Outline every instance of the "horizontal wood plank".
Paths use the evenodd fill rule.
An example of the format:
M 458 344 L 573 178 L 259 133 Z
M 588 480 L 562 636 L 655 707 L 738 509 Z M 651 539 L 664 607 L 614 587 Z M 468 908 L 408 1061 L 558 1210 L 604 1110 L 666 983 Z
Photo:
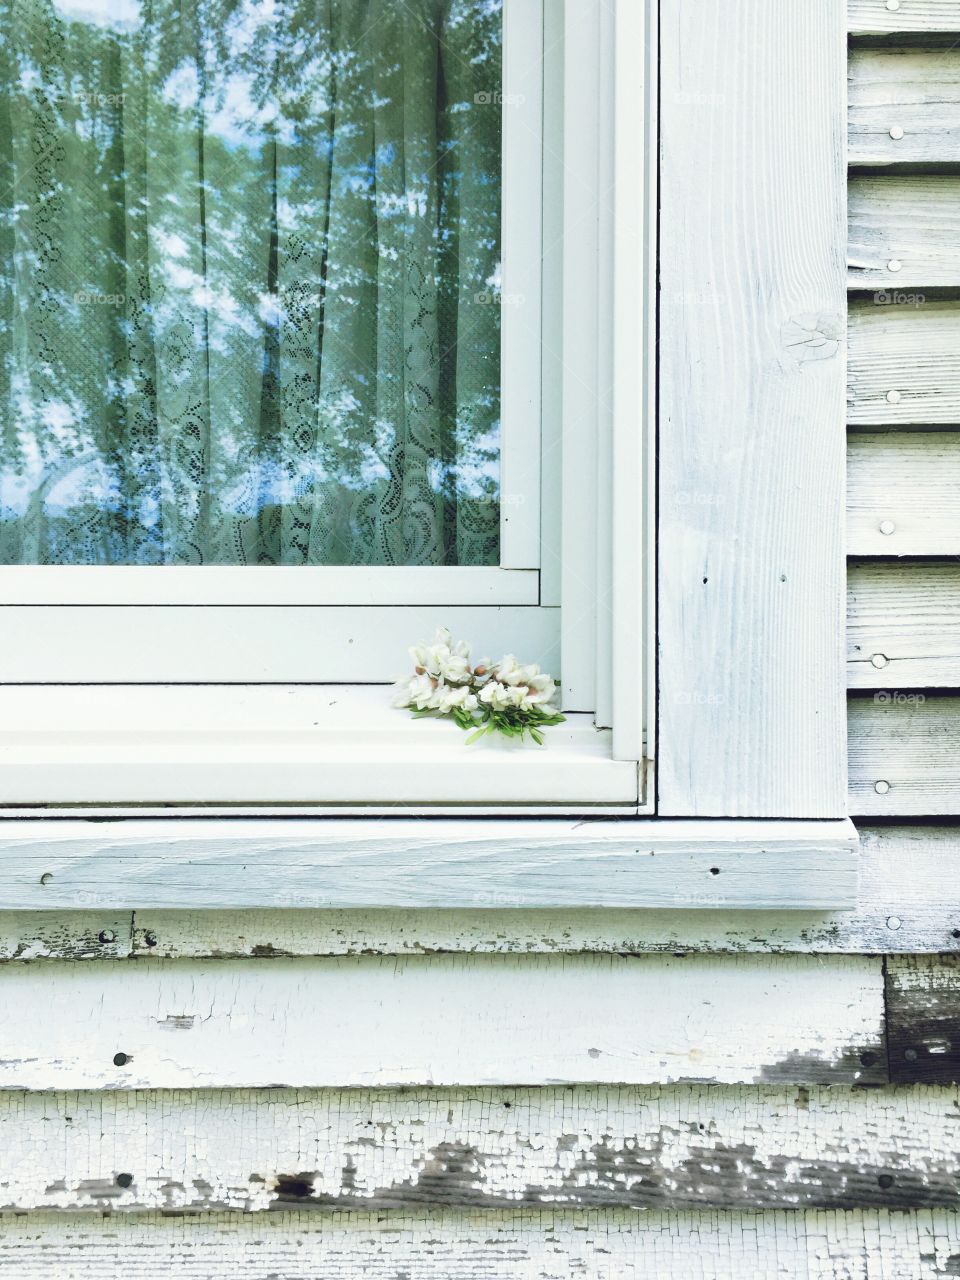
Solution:
M 956 1153 L 960 1145 L 960 1093 L 956 1088 L 900 1089 L 692 1085 L 670 1087 L 600 1087 L 476 1090 L 298 1090 L 0 1094 L 0 1142 L 4 1153 L 0 1208 L 22 1212 L 207 1213 L 225 1210 L 248 1213 L 315 1207 L 380 1211 L 462 1207 L 504 1211 L 525 1205 L 617 1209 L 931 1208 L 960 1206 Z
M 890 49 L 852 48 L 849 60 L 848 139 L 850 164 L 863 166 L 956 164 L 960 153 L 960 52 L 956 49 L 914 49 L 899 47 Z M 900 5 L 905 9 L 909 0 Z
M 893 174 L 877 177 L 851 177 L 848 192 L 848 281 L 850 288 L 873 290 L 876 305 L 914 308 L 926 302 L 925 289 L 960 286 L 960 177 L 921 175 L 903 176 Z
M 215 957 L 450 953 L 471 952 L 511 954 L 588 952 L 669 953 L 692 951 L 705 954 L 767 952 L 862 953 L 960 951 L 960 827 L 861 827 L 859 894 L 855 909 L 840 911 L 739 911 L 725 904 L 721 888 L 707 890 L 686 909 L 530 910 L 493 891 L 478 911 L 314 910 L 295 908 L 249 911 L 136 911 L 132 948 L 135 954 L 201 959 Z M 32 915 L 10 916 L 12 933 L 15 921 L 30 922 Z
M 960 815 L 960 697 L 925 695 L 921 692 L 880 691 L 872 697 L 853 697 L 849 703 L 849 784 L 851 813 L 855 816 L 880 817 Z
M 909 690 L 960 687 L 960 563 L 852 563 L 848 572 L 847 682 L 850 689 L 885 689 L 892 699 Z
M 891 1078 L 896 1081 L 928 1085 L 950 1083 L 960 1080 L 960 955 L 892 956 L 885 965 L 888 1039 Z
M 848 0 L 848 31 L 853 35 L 953 33 L 960 30 L 960 0 L 892 0 Z
M 556 907 L 710 907 L 805 910 L 852 907 L 856 900 L 856 834 L 850 822 L 759 822 L 516 820 L 431 820 L 398 818 L 371 822 L 333 819 L 234 821 L 212 826 L 204 820 L 125 821 L 101 825 L 78 822 L 6 822 L 0 826 L 0 900 L 10 909 L 46 910 L 91 905 L 102 908 L 409 907 L 413 908 Z
M 940 301 L 890 305 L 872 302 L 852 306 L 849 317 L 848 422 L 851 427 L 954 426 L 960 424 L 960 303 Z
M 882 976 L 878 959 L 865 957 L 644 957 L 540 955 L 321 959 L 57 964 L 0 966 L 0 1088 L 22 1090 L 620 1083 L 664 1083 L 672 1081 L 847 1083 L 882 1082 Z
M 949 1210 L 892 1211 L 885 1209 L 740 1212 L 715 1209 L 678 1212 L 531 1208 L 491 1214 L 482 1210 L 417 1210 L 393 1213 L 335 1212 L 321 1216 L 300 1208 L 263 1220 L 229 1213 L 182 1217 L 151 1214 L 108 1217 L 3 1214 L 0 1218 L 0 1269 L 25 1280 L 102 1280 L 105 1275 L 135 1275 L 140 1280 L 235 1280 L 239 1276 L 308 1280 L 505 1280 L 566 1280 L 572 1277 L 606 1280 L 663 1280 L 667 1277 L 709 1277 L 713 1280 L 879 1280 L 943 1280 L 960 1270 L 960 1216 Z
M 855 432 L 848 435 L 847 514 L 848 554 L 853 557 L 872 556 L 960 556 L 960 523 L 956 515 L 960 501 L 960 432 L 900 432 Z

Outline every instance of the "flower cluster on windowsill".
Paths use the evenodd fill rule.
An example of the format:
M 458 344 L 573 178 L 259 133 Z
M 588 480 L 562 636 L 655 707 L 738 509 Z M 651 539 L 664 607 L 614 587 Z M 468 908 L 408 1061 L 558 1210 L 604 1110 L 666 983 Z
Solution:
M 471 663 L 471 646 L 465 641 L 454 641 L 448 628 L 439 628 L 432 643 L 412 646 L 409 651 L 415 669 L 413 675 L 397 682 L 393 688 L 393 706 L 412 710 L 415 717 L 450 717 L 462 730 L 471 731 L 468 745 L 487 734 L 498 733 L 523 740 L 528 734 L 537 744 L 543 745 L 542 728 L 562 723 L 565 719 L 554 704 L 559 689 L 554 679 L 534 664 L 520 664 L 514 655 L 508 653 L 495 664 L 486 659 Z

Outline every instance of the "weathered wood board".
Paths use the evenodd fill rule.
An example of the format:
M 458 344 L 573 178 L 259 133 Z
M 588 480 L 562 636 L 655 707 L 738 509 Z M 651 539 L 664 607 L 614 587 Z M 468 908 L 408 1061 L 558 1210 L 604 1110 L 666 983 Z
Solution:
M 740 912 L 728 908 L 719 887 L 699 902 L 697 910 L 534 911 L 500 901 L 481 911 L 331 911 L 294 909 L 233 912 L 138 910 L 133 931 L 134 954 L 199 959 L 337 954 L 510 953 L 566 953 L 570 952 L 667 953 L 693 951 L 706 954 L 769 952 L 863 953 L 960 951 L 960 828 L 861 827 L 859 902 L 855 910 L 839 912 Z M 22 915 L 6 917 L 5 935 L 13 940 Z
M 391 820 L 238 820 L 216 824 L 195 817 L 191 820 L 88 822 L 81 820 L 9 821 L 0 826 L 0 900 L 9 909 L 48 910 L 85 904 L 104 908 L 390 907 L 481 908 L 502 905 L 533 907 L 694 907 L 719 895 L 729 908 L 843 909 L 856 903 L 856 833 L 849 821 L 779 822 L 694 822 L 639 819 L 628 822 L 564 819 L 493 821 L 395 818 Z
M 675 1081 L 844 1083 L 882 1081 L 882 977 L 879 960 L 867 957 L 737 957 L 487 956 L 316 959 L 7 965 L 0 968 L 0 1088 L 31 1090 L 304 1086 L 494 1085 L 601 1082 L 648 1083 Z
M 960 0 L 848 0 L 848 29 L 852 35 L 915 34 L 953 33 L 960 30 Z
M 954 556 L 960 554 L 960 523 L 956 515 L 960 501 L 960 433 L 952 431 L 904 432 L 852 432 L 848 437 L 847 508 L 848 553 L 852 556 Z
M 850 698 L 849 706 L 849 784 L 851 813 L 856 816 L 883 817 L 960 815 L 960 698 L 884 689 L 871 696 Z
M 927 1085 L 960 1081 L 960 956 L 951 955 L 931 956 L 890 956 L 885 965 L 890 1074 L 894 1081 Z M 927 1132 L 927 1140 L 934 1143 L 942 1129 Z
M 852 177 L 849 184 L 848 223 L 848 285 L 854 290 L 873 290 L 875 305 L 907 307 L 925 305 L 929 288 L 960 286 L 960 177 L 948 176 L 888 174 L 884 176 Z
M 852 48 L 849 61 L 848 137 L 850 164 L 863 166 L 956 164 L 960 150 L 960 53 L 955 46 L 949 49 L 873 48 Z
M 690 1086 L 632 1088 L 583 1086 L 576 1089 L 261 1091 L 0 1094 L 0 1209 L 24 1212 L 258 1212 L 300 1207 L 381 1210 L 444 1207 L 503 1209 L 543 1205 L 615 1209 L 923 1208 L 960 1206 L 960 1095 L 956 1088 L 851 1089 L 846 1087 Z
M 140 1280 L 237 1280 L 456 1280 L 665 1280 L 680 1277 L 715 1280 L 936 1280 L 960 1273 L 960 1217 L 950 1210 L 780 1211 L 760 1213 L 707 1210 L 682 1212 L 530 1209 L 492 1214 L 479 1210 L 317 1214 L 303 1209 L 261 1217 L 225 1213 L 182 1218 L 152 1214 L 105 1217 L 37 1215 L 0 1217 L 0 1272 L 31 1280 L 102 1280 L 106 1275 L 134 1275 Z
M 960 563 L 904 563 L 877 562 L 851 564 L 848 571 L 847 682 L 851 689 L 886 689 L 892 698 L 912 689 L 960 688 Z
M 887 303 L 868 301 L 851 307 L 849 321 L 848 382 L 848 424 L 854 427 L 885 427 L 929 425 L 960 425 L 960 303 L 928 300 L 922 303 Z
M 843 812 L 844 714 L 836 675 L 842 643 L 843 583 L 842 540 L 845 265 L 844 7 L 833 3 L 771 4 L 769 0 L 731 0 L 727 3 L 663 5 L 660 18 L 661 94 L 659 549 L 659 812 L 664 815 L 833 817 Z M 797 680 L 797 649 L 808 657 Z

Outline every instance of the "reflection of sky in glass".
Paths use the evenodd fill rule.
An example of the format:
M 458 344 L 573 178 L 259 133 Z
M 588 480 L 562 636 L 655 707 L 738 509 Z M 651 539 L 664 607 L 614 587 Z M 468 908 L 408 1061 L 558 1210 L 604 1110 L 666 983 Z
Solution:
M 223 0 L 27 0 L 15 0 L 9 40 L 15 71 L 0 100 L 13 125 L 0 157 L 12 196 L 0 223 L 11 244 L 0 313 L 0 563 L 496 563 L 498 558 L 500 182 L 500 5 L 490 0 L 334 0 L 328 5 Z

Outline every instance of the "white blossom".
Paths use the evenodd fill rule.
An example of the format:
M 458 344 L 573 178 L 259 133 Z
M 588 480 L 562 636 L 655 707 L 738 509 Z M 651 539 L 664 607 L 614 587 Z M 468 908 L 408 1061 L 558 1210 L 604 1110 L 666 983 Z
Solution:
M 446 713 L 457 707 L 469 712 L 474 711 L 478 705 L 478 697 L 472 693 L 467 685 L 453 686 L 441 686 L 440 692 L 441 696 L 436 708 L 442 713 Z

